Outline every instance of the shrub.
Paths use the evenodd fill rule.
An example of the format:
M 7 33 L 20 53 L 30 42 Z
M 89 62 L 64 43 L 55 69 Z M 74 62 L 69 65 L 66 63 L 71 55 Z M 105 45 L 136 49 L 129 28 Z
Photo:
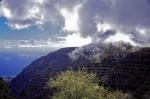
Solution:
M 48 83 L 48 86 L 51 88 L 55 88 L 57 89 L 57 93 L 51 98 L 56 99 L 129 99 L 127 94 L 123 94 L 122 92 L 116 91 L 111 91 L 103 87 L 98 85 L 98 79 L 97 79 L 95 74 L 93 73 L 87 73 L 87 71 L 77 70 L 79 71 L 68 70 L 68 71 L 60 73 L 59 75 L 54 78 L 56 79 L 50 79 Z

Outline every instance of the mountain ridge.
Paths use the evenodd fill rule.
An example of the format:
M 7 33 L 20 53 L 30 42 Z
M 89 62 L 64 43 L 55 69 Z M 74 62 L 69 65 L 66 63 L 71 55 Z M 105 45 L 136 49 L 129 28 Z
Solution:
M 105 80 L 103 81 L 104 85 L 108 86 L 115 89 L 128 90 L 133 92 L 135 91 L 134 95 L 138 97 L 138 96 L 142 94 L 142 97 L 148 92 L 144 93 L 136 90 L 138 89 L 140 90 L 139 86 L 143 86 L 141 85 L 144 84 L 144 80 L 149 83 L 149 80 L 147 81 L 144 79 L 147 79 L 149 74 L 150 62 L 150 56 L 149 58 L 150 52 L 150 48 L 143 48 L 140 50 L 133 52 L 127 53 L 126 52 L 127 56 L 117 56 L 118 59 L 117 59 L 111 55 L 107 57 L 105 57 L 101 63 L 96 63 L 89 60 L 85 57 L 80 56 L 76 61 L 74 61 L 70 58 L 69 53 L 70 53 L 76 49 L 75 47 L 70 47 L 72 48 L 64 48 L 51 53 L 38 59 L 33 62 L 20 73 L 16 78 L 12 80 L 11 85 L 11 87 L 13 91 L 16 95 L 18 99 L 48 99 L 47 95 L 52 95 L 53 93 L 52 91 L 47 89 L 46 87 L 46 83 L 49 78 L 54 76 L 58 73 L 67 69 L 71 67 L 74 69 L 81 68 L 79 67 L 84 67 L 88 69 L 90 71 L 95 71 L 97 75 L 101 77 L 105 77 Z M 140 71 L 142 64 L 146 64 L 143 66 L 145 66 L 147 74 L 144 74 L 144 76 L 141 76 L 141 72 L 145 72 L 144 71 Z M 129 85 L 133 85 L 136 80 L 139 80 L 139 81 L 139 83 L 135 84 L 134 89 L 133 87 Z M 124 51 L 119 54 L 119 55 L 123 55 Z M 133 66 L 129 65 L 128 67 L 128 63 L 133 64 Z M 137 67 L 136 64 L 140 64 Z M 127 76 L 131 76 L 130 78 Z M 143 80 L 143 82 L 140 81 L 141 80 Z M 140 61 L 139 62 L 139 63 L 136 62 Z M 144 59 L 146 60 L 141 60 Z M 139 78 L 141 79 L 136 79 Z

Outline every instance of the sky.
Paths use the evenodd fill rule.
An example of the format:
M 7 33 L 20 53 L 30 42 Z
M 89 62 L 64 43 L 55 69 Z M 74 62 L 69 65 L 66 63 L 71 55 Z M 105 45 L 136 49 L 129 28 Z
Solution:
M 144 47 L 146 46 L 150 46 L 150 0 L 0 0 L 0 58 L 1 62 L 0 67 L 0 75 L 6 75 L 7 72 L 9 76 L 10 75 L 15 75 L 21 71 L 23 67 L 30 63 L 39 57 L 57 49 L 65 47 L 80 47 L 88 44 L 92 44 L 113 43 L 122 41 L 127 42 L 134 46 L 140 46 Z
M 27 48 L 36 48 L 41 50 L 41 48 L 46 49 L 44 48 L 55 49 L 65 47 L 76 47 L 85 45 L 92 42 L 92 39 L 89 37 L 84 38 L 80 36 L 80 33 L 74 33 L 74 30 L 78 28 L 77 24 L 78 18 L 78 10 L 79 6 L 75 6 L 72 9 L 73 12 L 68 11 L 65 7 L 61 7 L 58 11 L 55 7 L 54 9 L 53 4 L 49 4 L 52 2 L 56 3 L 54 1 L 38 0 L 33 1 L 25 0 L 3 0 L 2 2 L 1 0 L 0 13 L 0 48 L 3 49 L 7 48 L 11 49 L 15 49 L 22 48 L 20 49 Z
M 150 28 L 150 0 L 1 0 L 0 7 L 0 48 L 10 48 L 14 49 L 21 48 L 51 48 L 74 47 L 82 46 L 90 43 L 97 42 L 116 42 L 120 41 L 129 42 L 133 45 L 145 46 L 149 46 L 150 38 L 150 32 L 149 34 Z

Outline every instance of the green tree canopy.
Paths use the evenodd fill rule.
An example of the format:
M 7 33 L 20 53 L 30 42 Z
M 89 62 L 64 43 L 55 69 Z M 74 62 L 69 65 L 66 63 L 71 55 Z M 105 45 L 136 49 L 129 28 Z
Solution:
M 51 88 L 57 88 L 57 93 L 51 98 L 56 99 L 129 99 L 129 98 L 128 94 L 123 94 L 122 92 L 116 91 L 111 91 L 103 87 L 98 85 L 98 79 L 97 79 L 95 74 L 93 73 L 87 73 L 87 71 L 77 70 L 79 71 L 68 70 L 68 71 L 60 73 L 55 79 L 50 79 L 48 83 L 48 86 Z

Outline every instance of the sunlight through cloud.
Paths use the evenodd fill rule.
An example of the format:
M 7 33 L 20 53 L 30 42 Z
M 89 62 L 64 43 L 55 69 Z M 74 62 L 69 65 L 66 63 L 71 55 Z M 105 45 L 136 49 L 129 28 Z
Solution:
M 82 5 L 77 5 L 73 10 L 73 12 L 71 12 L 68 10 L 64 8 L 65 9 L 61 9 L 61 11 L 60 11 L 63 16 L 65 19 L 65 27 L 63 29 L 67 31 L 75 31 L 75 32 L 79 31 L 78 23 L 79 19 L 79 17 L 78 13 L 79 9 L 81 6 Z
M 2 12 L 5 17 L 10 18 L 12 17 L 11 12 L 8 8 L 4 7 L 2 7 Z
M 59 39 L 63 39 L 63 41 L 60 41 L 60 45 L 63 45 L 65 47 L 80 47 L 88 44 L 92 42 L 92 39 L 89 37 L 85 38 L 81 37 L 79 33 L 78 34 L 76 33 L 72 34 L 70 34 L 65 37 L 58 37 Z

